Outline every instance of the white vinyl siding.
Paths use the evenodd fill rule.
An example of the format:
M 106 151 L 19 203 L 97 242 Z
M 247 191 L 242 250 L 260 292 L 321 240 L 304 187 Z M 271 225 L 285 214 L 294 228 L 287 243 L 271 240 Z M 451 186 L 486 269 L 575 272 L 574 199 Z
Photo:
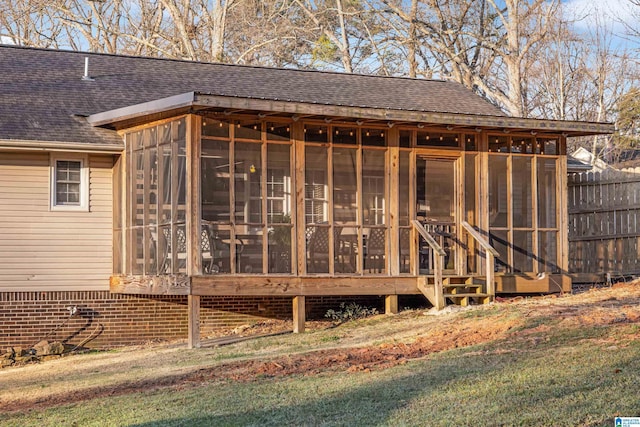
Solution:
M 89 190 L 86 211 L 51 210 L 51 166 L 49 153 L 16 153 L 2 152 L 0 156 L 0 291 L 39 291 L 108 290 L 112 266 L 112 173 L 113 157 L 108 155 L 91 155 L 86 157 Z

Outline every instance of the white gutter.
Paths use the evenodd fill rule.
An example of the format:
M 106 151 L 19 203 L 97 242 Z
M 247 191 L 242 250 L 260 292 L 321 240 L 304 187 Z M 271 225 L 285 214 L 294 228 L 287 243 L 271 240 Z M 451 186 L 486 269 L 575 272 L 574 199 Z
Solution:
M 0 150 L 6 149 L 15 150 L 42 151 L 53 151 L 76 152 L 106 154 L 115 154 L 122 153 L 124 149 L 124 144 L 82 143 L 75 142 L 53 141 L 21 140 L 6 140 L 0 139 Z

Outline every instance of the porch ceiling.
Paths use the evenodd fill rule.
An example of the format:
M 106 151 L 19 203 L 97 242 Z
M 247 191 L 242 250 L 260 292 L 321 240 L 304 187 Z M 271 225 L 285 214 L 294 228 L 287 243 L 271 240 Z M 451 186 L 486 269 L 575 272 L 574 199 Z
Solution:
M 443 125 L 464 129 L 509 131 L 513 132 L 562 133 L 570 137 L 614 133 L 615 127 L 612 123 L 548 120 L 488 115 L 446 113 L 422 111 L 398 110 L 383 108 L 367 108 L 355 106 L 323 104 L 311 102 L 293 102 L 287 100 L 222 96 L 195 92 L 189 92 L 183 94 L 90 115 L 86 118 L 92 126 L 122 129 L 151 120 L 164 118 L 181 114 L 205 111 L 217 112 L 221 114 L 241 113 L 266 114 L 290 117 L 294 120 L 301 118 L 330 118 L 345 121 L 361 121 L 391 125 L 404 124 Z

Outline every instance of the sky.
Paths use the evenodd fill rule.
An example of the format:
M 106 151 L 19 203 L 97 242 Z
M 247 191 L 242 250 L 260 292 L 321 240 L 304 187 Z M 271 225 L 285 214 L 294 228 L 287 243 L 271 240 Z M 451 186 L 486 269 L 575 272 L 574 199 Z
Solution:
M 634 6 L 630 4 L 629 0 L 564 0 L 563 2 L 568 15 L 576 18 L 575 26 L 578 31 L 587 31 L 596 24 L 598 18 L 609 27 L 622 39 L 628 31 L 622 21 L 640 30 L 640 23 L 637 18 L 640 17 L 640 6 Z M 633 7 L 636 11 L 635 16 L 630 12 Z

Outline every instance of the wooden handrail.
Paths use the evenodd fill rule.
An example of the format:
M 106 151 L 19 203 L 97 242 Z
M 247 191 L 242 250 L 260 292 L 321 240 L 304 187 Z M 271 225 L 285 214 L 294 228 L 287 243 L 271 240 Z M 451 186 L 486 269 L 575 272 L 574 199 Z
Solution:
M 495 296 L 495 257 L 499 257 L 499 254 L 479 232 L 475 229 L 466 221 L 462 221 L 461 224 L 471 237 L 473 237 L 486 252 L 486 262 L 485 266 L 486 282 L 486 293 L 489 294 L 492 300 Z
M 491 246 L 489 242 L 474 228 L 466 221 L 462 221 L 461 224 L 465 229 L 480 245 L 485 250 L 492 253 L 496 257 L 500 256 L 497 250 Z
M 433 300 L 430 299 L 436 309 L 440 310 L 444 308 L 445 300 L 444 302 L 443 281 L 444 258 L 447 254 L 418 220 L 412 220 L 413 226 L 429 245 L 433 251 L 434 269 L 433 267 L 434 277 L 434 287 L 432 296 Z M 429 299 L 430 292 L 427 290 L 421 289 L 421 290 Z
M 417 220 L 412 220 L 413 225 L 419 233 L 436 253 L 441 256 L 446 256 L 446 252 L 442 248 L 435 240 L 427 231 L 422 224 Z

